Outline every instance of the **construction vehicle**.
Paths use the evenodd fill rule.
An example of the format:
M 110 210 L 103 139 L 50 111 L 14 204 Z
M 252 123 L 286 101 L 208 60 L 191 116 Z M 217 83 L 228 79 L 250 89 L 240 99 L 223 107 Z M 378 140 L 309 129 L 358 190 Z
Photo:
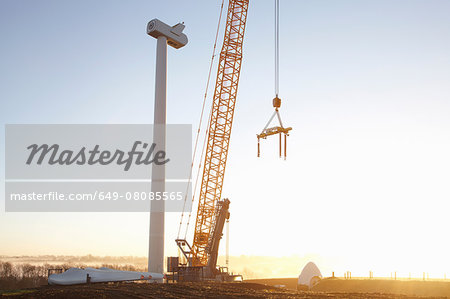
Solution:
M 223 44 L 220 55 L 214 94 L 208 128 L 205 141 L 206 147 L 200 190 L 195 228 L 192 245 L 186 240 L 186 233 L 184 238 L 180 238 L 180 231 L 176 242 L 179 249 L 182 254 L 180 258 L 169 257 L 168 272 L 172 272 L 172 280 L 185 281 L 214 280 L 219 281 L 242 281 L 242 276 L 230 274 L 227 267 L 217 267 L 219 244 L 223 234 L 223 229 L 230 216 L 229 210 L 230 200 L 221 198 L 233 120 L 242 60 L 242 52 L 249 0 L 229 0 Z M 291 128 L 283 128 L 278 110 L 281 100 L 274 106 L 279 119 L 282 132 L 276 132 L 287 135 Z M 266 127 L 258 137 L 264 139 L 268 136 L 275 134 Z M 276 13 L 278 14 L 278 0 L 276 0 Z M 276 43 L 278 43 L 278 31 L 276 31 Z M 183 214 L 181 215 L 180 230 L 183 220 Z M 278 87 L 276 87 L 276 97 L 278 100 Z M 278 80 L 278 71 L 276 71 L 276 80 Z M 197 140 L 194 151 L 194 158 L 197 145 Z M 228 263 L 228 245 L 227 247 L 227 265 Z M 276 67 L 278 67 L 278 62 L 276 57 Z
M 220 56 L 207 136 L 206 151 L 203 166 L 203 175 L 200 190 L 194 236 L 192 245 L 185 239 L 177 238 L 176 242 L 183 255 L 184 263 L 180 262 L 176 269 L 172 268 L 175 277 L 179 280 L 189 281 L 210 279 L 223 281 L 242 280 L 242 276 L 229 274 L 225 267 L 217 267 L 217 263 L 219 244 L 222 237 L 225 222 L 229 217 L 229 209 L 230 201 L 226 199 L 221 200 L 223 182 L 224 178 L 231 132 L 242 60 L 242 51 L 249 0 L 229 0 L 224 38 Z
M 223 234 L 223 230 L 225 223 L 230 218 L 229 207 L 230 202 L 227 198 L 223 200 L 217 201 L 214 216 L 214 222 L 211 227 L 211 231 L 206 248 L 207 259 L 206 264 L 194 264 L 195 258 L 193 249 L 185 239 L 176 239 L 176 242 L 184 256 L 186 262 L 182 263 L 178 262 L 178 268 L 176 269 L 177 279 L 175 280 L 190 281 L 213 280 L 223 282 L 240 281 L 244 280 L 241 275 L 233 275 L 228 272 L 228 267 L 217 267 L 219 244 Z

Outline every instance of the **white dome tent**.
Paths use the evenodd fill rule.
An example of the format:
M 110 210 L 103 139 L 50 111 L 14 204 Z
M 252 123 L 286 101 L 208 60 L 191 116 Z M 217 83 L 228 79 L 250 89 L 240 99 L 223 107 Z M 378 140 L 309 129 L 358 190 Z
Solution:
M 322 275 L 319 269 L 313 262 L 310 262 L 306 264 L 298 278 L 297 290 L 298 289 L 309 289 L 319 282 L 321 280 L 322 276 Z

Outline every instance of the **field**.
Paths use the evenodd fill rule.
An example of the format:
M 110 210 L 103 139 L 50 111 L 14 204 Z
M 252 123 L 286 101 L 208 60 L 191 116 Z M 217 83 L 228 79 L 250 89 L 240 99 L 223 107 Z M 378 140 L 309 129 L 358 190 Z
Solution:
M 365 279 L 363 280 L 353 279 L 349 280 L 339 279 L 324 279 L 312 289 L 315 291 L 327 291 L 331 290 L 339 292 L 346 292 L 350 291 L 355 292 L 380 292 L 411 295 L 422 296 L 433 296 L 450 297 L 450 281 L 442 281 L 398 280 Z
M 420 298 L 410 295 L 398 295 L 367 292 L 368 291 L 359 292 L 347 289 L 353 287 L 345 281 L 341 280 L 336 280 L 336 285 L 324 284 L 322 288 L 327 288 L 338 287 L 339 282 L 344 283 L 340 285 L 341 291 L 297 291 L 285 288 L 279 288 L 263 284 L 247 282 L 241 283 L 190 283 L 168 284 L 132 283 L 114 283 L 68 286 L 44 286 L 40 288 L 4 292 L 2 298 L 348 298 L 352 299 L 373 298 L 387 299 L 388 298 Z M 447 298 L 444 296 L 436 296 L 427 298 Z M 277 282 L 281 283 L 283 279 L 278 279 Z
M 124 270 L 136 270 L 145 269 L 147 259 L 134 257 L 60 257 L 46 256 L 44 257 L 1 257 L 5 261 L 0 261 L 0 298 L 200 298 L 345 298 L 420 298 L 414 296 L 428 296 L 428 298 L 450 298 L 450 280 L 437 281 L 377 279 L 351 279 L 325 278 L 310 291 L 297 292 L 297 274 L 290 276 L 295 278 L 246 279 L 244 283 L 228 284 L 200 283 L 188 284 L 113 283 L 70 286 L 47 286 L 47 268 L 67 268 L 75 266 L 81 267 L 92 266 L 97 267 L 104 266 Z M 235 259 L 245 265 L 244 260 L 252 266 L 258 263 L 259 267 L 252 274 L 263 272 L 271 260 L 243 256 Z M 282 268 L 293 273 L 295 269 Z
M 335 278 L 336 279 L 328 278 L 329 279 L 324 279 L 318 284 L 312 288 L 312 292 L 355 293 L 386 293 L 404 295 L 424 296 L 435 297 L 450 297 L 450 280 L 432 281 L 410 280 L 371 279 L 348 279 L 350 280 Z M 295 290 L 297 286 L 297 278 L 277 278 L 275 279 L 266 279 L 246 280 L 246 282 L 255 282 L 273 286 L 278 285 L 278 286 L 282 285 L 289 289 Z

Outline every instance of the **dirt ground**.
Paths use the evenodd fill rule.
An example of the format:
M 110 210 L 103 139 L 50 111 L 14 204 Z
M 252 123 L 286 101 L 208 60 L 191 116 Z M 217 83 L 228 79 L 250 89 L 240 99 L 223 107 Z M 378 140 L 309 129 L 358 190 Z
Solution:
M 246 282 L 242 283 L 190 283 L 168 284 L 132 283 L 103 283 L 86 285 L 64 286 L 45 286 L 35 289 L 28 289 L 16 291 L 10 291 L 2 293 L 2 298 L 347 298 L 351 299 L 374 298 L 400 298 L 404 299 L 411 298 L 420 298 L 415 296 L 382 294 L 372 293 L 361 293 L 347 292 L 343 293 L 329 292 L 300 292 L 293 290 L 279 288 L 262 284 Z M 438 297 L 427 297 L 430 298 L 440 298 Z

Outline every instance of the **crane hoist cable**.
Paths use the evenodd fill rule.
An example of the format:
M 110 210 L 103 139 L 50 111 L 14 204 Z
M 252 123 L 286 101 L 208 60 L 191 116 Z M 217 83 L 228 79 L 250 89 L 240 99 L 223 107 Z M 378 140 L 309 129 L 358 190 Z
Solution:
M 279 0 L 275 0 L 275 16 L 274 37 L 275 45 L 274 49 L 275 55 L 275 97 L 273 100 L 273 106 L 276 110 L 274 112 L 260 134 L 257 134 L 257 138 L 258 142 L 257 147 L 257 156 L 260 157 L 260 139 L 265 139 L 269 136 L 279 134 L 279 153 L 280 159 L 282 156 L 282 135 L 284 135 L 284 159 L 286 159 L 287 149 L 287 136 L 289 136 L 289 131 L 293 129 L 290 127 L 284 127 L 282 122 L 281 117 L 279 110 L 281 106 L 281 100 L 279 97 L 279 31 Z M 279 126 L 269 127 L 269 126 L 276 115 L 279 123 Z
M 276 97 L 278 97 L 279 91 L 279 0 L 275 0 L 275 28 L 274 32 L 275 38 L 274 36 L 275 43 L 275 47 L 274 51 L 275 55 L 275 93 Z
M 203 121 L 206 101 L 207 99 L 211 76 L 214 63 L 215 56 L 218 38 L 221 24 L 222 14 L 223 14 L 224 0 L 222 0 L 219 16 L 215 39 L 209 69 L 205 91 L 203 101 L 201 113 L 198 126 L 194 148 L 192 161 L 187 185 L 184 200 L 182 214 L 181 214 L 177 238 L 180 238 L 181 231 L 183 223 L 184 213 L 186 206 L 189 188 L 191 183 L 196 154 Z M 209 122 L 205 133 L 205 137 L 203 142 L 203 146 L 199 162 L 195 184 L 192 190 L 192 200 L 185 231 L 184 238 L 186 238 L 192 212 L 192 209 L 200 173 L 204 151 L 207 139 L 209 124 Z

